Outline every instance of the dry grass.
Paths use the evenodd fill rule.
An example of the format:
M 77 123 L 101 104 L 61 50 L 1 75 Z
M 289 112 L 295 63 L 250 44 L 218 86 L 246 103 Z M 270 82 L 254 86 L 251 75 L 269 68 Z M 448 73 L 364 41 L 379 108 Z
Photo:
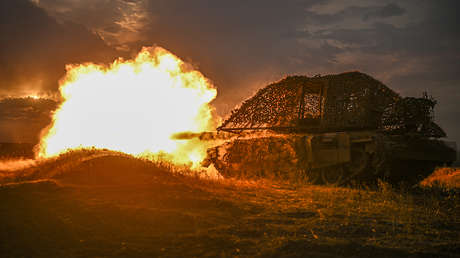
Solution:
M 435 170 L 433 174 L 423 180 L 420 184 L 422 187 L 431 188 L 438 188 L 446 190 L 460 190 L 460 168 L 442 167 Z
M 0 186 L 0 256 L 5 257 L 29 256 L 34 257 L 114 257 L 196 257 L 226 257 L 230 256 L 255 257 L 454 257 L 460 252 L 460 201 L 457 195 L 428 191 L 416 191 L 397 188 L 381 181 L 377 188 L 334 188 L 301 184 L 294 185 L 267 180 L 206 180 L 169 172 L 167 165 L 161 166 L 128 157 L 107 156 L 81 162 L 75 166 L 61 166 L 61 173 L 44 172 L 51 164 L 28 174 L 29 178 L 40 181 L 24 182 Z

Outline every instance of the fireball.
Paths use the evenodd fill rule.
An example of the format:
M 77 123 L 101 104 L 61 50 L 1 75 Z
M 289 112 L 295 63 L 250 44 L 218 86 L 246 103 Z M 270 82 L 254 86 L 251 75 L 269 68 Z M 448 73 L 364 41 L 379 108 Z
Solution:
M 201 132 L 214 130 L 216 122 L 210 102 L 216 97 L 217 92 L 211 82 L 190 65 L 182 61 L 175 55 L 160 47 L 144 47 L 133 60 L 118 59 L 108 66 L 89 63 L 66 66 L 66 74 L 60 81 L 60 91 L 63 101 L 53 115 L 52 124 L 43 131 L 37 157 L 46 158 L 61 154 L 69 150 L 83 148 L 96 148 L 112 150 L 147 158 L 162 157 L 173 163 L 197 167 L 205 156 L 207 145 L 197 139 L 177 139 L 171 136 L 183 132 Z

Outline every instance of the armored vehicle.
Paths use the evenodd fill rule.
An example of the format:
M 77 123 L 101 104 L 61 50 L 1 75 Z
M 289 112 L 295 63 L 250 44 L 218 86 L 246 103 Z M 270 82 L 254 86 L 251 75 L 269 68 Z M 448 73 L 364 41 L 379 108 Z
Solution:
M 343 74 L 310 77 L 302 76 L 291 76 L 263 88 L 233 111 L 217 130 L 221 132 L 231 132 L 235 135 L 232 139 L 216 147 L 209 149 L 205 165 L 213 164 L 224 177 L 264 177 L 303 180 L 331 185 L 340 185 L 350 181 L 383 178 L 394 181 L 407 180 L 415 180 L 431 173 L 435 166 L 452 163 L 456 158 L 455 146 L 439 139 L 446 136 L 445 132 L 434 122 L 433 111 L 436 101 L 425 93 L 421 98 L 402 97 L 380 82 L 365 74 L 358 72 L 341 73 Z

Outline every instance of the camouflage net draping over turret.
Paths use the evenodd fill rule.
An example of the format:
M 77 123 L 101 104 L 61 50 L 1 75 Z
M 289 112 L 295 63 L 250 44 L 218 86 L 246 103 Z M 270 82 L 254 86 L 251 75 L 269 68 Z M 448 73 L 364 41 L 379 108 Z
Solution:
M 260 90 L 252 97 L 247 100 L 238 108 L 232 111 L 231 116 L 217 129 L 225 131 L 237 131 L 263 129 L 294 132 L 333 131 L 355 129 L 380 129 L 390 132 L 414 132 L 431 137 L 442 137 L 446 135 L 433 121 L 433 108 L 436 102 L 428 97 L 418 98 L 402 98 L 396 93 L 380 82 L 365 74 L 358 72 L 341 73 L 343 74 L 310 77 L 302 76 L 290 76 L 278 82 L 271 84 Z
M 436 101 L 431 97 L 430 98 L 425 92 L 422 98 L 407 97 L 402 98 L 395 102 L 388 105 L 382 116 L 382 125 L 384 130 L 392 134 L 417 134 L 426 137 L 436 137 L 434 138 L 446 137 L 446 133 L 434 121 L 434 106 L 436 105 Z
M 244 102 L 239 109 L 232 111 L 231 117 L 222 124 L 222 128 L 259 128 L 270 127 L 291 126 L 295 126 L 297 115 L 300 91 L 303 86 L 303 77 L 289 77 L 277 83 L 271 84 L 257 92 L 256 95 Z M 317 110 L 311 110 L 314 112 Z

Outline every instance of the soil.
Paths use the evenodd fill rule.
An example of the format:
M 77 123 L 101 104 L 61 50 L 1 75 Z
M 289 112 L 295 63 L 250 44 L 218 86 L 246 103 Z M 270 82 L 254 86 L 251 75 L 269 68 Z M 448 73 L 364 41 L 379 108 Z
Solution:
M 104 156 L 66 167 L 61 173 L 47 173 L 48 166 L 38 167 L 33 171 L 41 176 L 23 176 L 15 182 L 3 180 L 4 184 L 0 186 L 0 257 L 230 257 L 441 257 L 454 257 L 460 253 L 460 203 L 458 193 L 441 193 L 436 191 L 400 189 L 382 182 L 375 188 L 360 186 L 352 188 L 336 188 L 303 184 L 294 185 L 286 183 L 264 180 L 252 181 L 223 179 L 219 180 L 207 180 L 173 173 L 166 167 L 128 157 Z

